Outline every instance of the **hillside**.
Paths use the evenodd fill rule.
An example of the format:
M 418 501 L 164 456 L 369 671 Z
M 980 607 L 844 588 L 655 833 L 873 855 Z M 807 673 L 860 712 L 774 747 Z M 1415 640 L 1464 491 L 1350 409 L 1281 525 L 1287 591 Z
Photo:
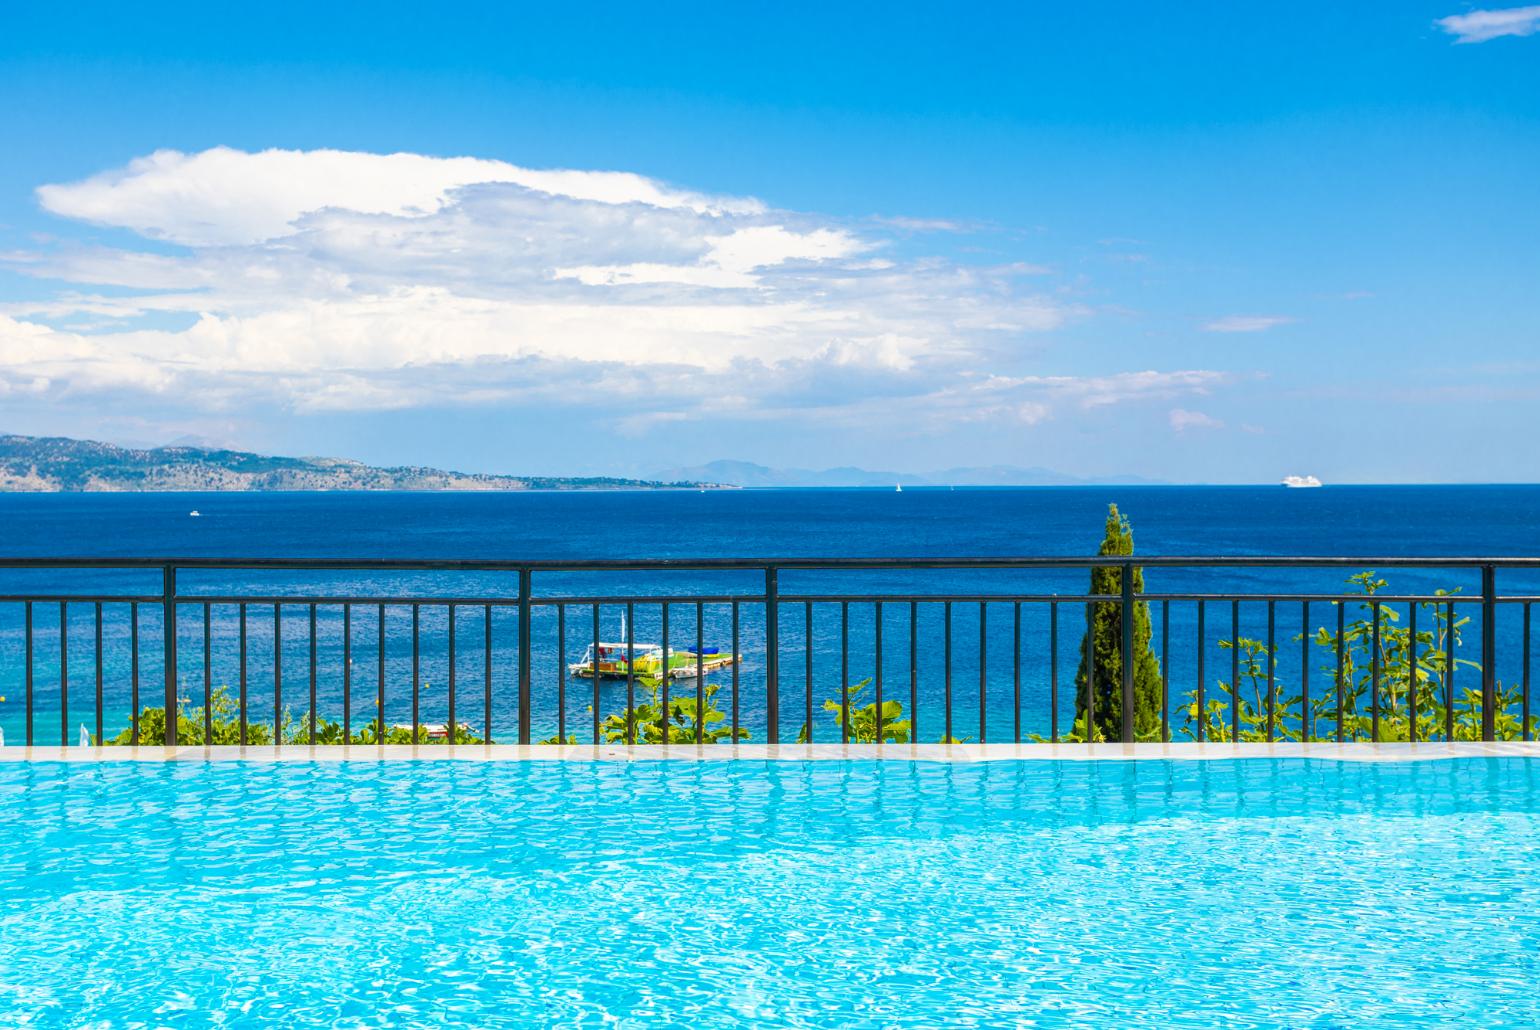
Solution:
M 537 489 L 658 489 L 710 487 L 716 484 L 595 477 L 521 477 L 458 472 L 418 466 L 378 467 L 344 459 L 269 456 L 240 451 L 178 446 L 138 449 L 68 438 L 0 435 L 0 492 L 14 492 L 413 490 L 502 491 Z
M 906 486 L 1061 486 L 1154 484 L 1159 481 L 1128 475 L 1089 478 L 1073 476 L 1044 467 L 988 466 L 957 467 L 921 473 L 872 470 L 848 466 L 820 469 L 792 468 L 773 468 L 745 461 L 719 460 L 696 466 L 665 469 L 655 474 L 664 479 L 705 480 L 731 486 L 748 487 L 892 487 L 896 484 Z

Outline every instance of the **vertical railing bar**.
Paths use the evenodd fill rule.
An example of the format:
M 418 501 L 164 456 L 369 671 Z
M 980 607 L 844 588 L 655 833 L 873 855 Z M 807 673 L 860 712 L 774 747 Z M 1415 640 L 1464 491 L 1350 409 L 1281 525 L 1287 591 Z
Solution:
M 1378 743 L 1380 738 L 1379 721 L 1380 712 L 1381 628 L 1381 607 L 1379 601 L 1372 601 L 1371 693 L 1371 742 Z
M 980 641 L 979 662 L 979 744 L 987 744 L 987 602 L 979 602 Z
M 841 742 L 849 744 L 849 663 L 848 628 L 849 606 L 848 602 L 841 602 Z
M 483 688 L 484 696 L 482 742 L 488 745 L 493 744 L 493 705 L 493 606 L 489 603 L 483 606 L 484 625 L 483 642 L 484 665 L 483 670 Z
M 385 701 L 387 670 L 387 638 L 386 607 L 385 603 L 379 603 L 377 611 L 377 694 L 376 698 L 377 718 L 377 745 L 383 747 L 386 741 L 386 716 Z
M 238 681 L 238 699 L 239 741 L 242 748 L 248 744 L 248 674 L 247 604 L 243 602 L 238 605 L 239 660 Z
M 1199 743 L 1204 742 L 1206 735 L 1206 690 L 1205 686 L 1206 672 L 1205 668 L 1206 658 L 1206 602 L 1199 599 L 1197 611 L 1197 658 L 1196 681 L 1196 709 L 1197 715 L 1196 738 Z
M 211 604 L 203 603 L 203 644 L 204 742 L 205 746 L 211 745 L 213 741 L 212 710 L 212 646 L 211 623 Z
M 446 743 L 452 745 L 456 743 L 457 711 L 456 707 L 458 654 L 457 647 L 457 604 L 449 603 L 447 614 L 448 656 L 447 683 L 447 732 Z
M 59 607 L 60 683 L 61 747 L 69 747 L 68 730 L 68 625 L 67 602 L 61 600 Z
M 601 700 L 599 670 L 599 654 L 601 642 L 601 631 L 602 613 L 600 604 L 594 603 L 592 613 L 593 631 L 594 663 L 592 685 L 592 743 L 598 745 L 600 736 L 600 712 Z
M 532 571 L 527 567 L 519 570 L 518 642 L 519 649 L 518 670 L 518 742 L 521 746 L 530 744 L 532 716 L 532 608 L 531 604 L 532 584 Z
M 1096 696 L 1095 687 L 1097 670 L 1095 640 L 1095 634 L 1089 631 L 1094 627 L 1095 611 L 1094 602 L 1085 602 L 1086 623 L 1088 631 L 1082 641 L 1082 651 L 1086 657 L 1087 675 L 1085 703 L 1086 721 L 1086 743 L 1088 747 L 1094 743 L 1096 735 Z
M 779 630 L 778 570 L 771 565 L 765 569 L 765 607 L 767 742 L 773 745 L 779 743 Z
M 1015 601 L 1013 607 L 1013 739 L 1018 745 L 1021 741 L 1021 601 Z
M 1408 657 L 1409 681 L 1407 699 L 1409 721 L 1408 726 L 1409 742 L 1418 743 L 1417 708 L 1417 689 L 1419 681 L 1417 627 L 1417 602 L 1412 602 L 1407 605 L 1409 610 L 1408 635 Z
M 1121 635 L 1120 658 L 1121 726 L 1121 741 L 1126 744 L 1133 743 L 1135 739 L 1134 640 L 1134 609 L 1133 564 L 1125 561 L 1120 568 L 1120 613 Z
M 883 601 L 877 600 L 874 606 L 874 641 L 875 663 L 874 674 L 875 694 L 875 743 L 880 745 L 884 742 L 885 722 L 883 707 L 884 700 L 883 677 Z
M 177 745 L 178 713 L 178 701 L 176 569 L 168 564 L 162 568 L 162 605 L 164 686 L 165 746 Z
M 1521 735 L 1523 740 L 1528 741 L 1533 738 L 1530 724 L 1531 714 L 1531 602 L 1523 602 L 1523 652 L 1521 718 Z
M 1268 655 L 1267 678 L 1267 743 L 1274 743 L 1276 720 L 1275 687 L 1276 659 L 1275 613 L 1276 603 L 1273 599 L 1267 602 L 1267 649 Z
M 96 602 L 94 612 L 95 651 L 94 656 L 95 690 L 95 737 L 98 747 L 104 743 L 104 723 L 103 716 L 104 694 L 103 629 L 103 607 L 101 602 Z
M 1161 682 L 1161 739 L 1164 744 L 1170 742 L 1169 707 L 1170 666 L 1169 659 L 1170 600 L 1164 600 L 1162 605 Z
M 308 744 L 313 747 L 316 742 L 316 729 L 318 700 L 317 689 L 317 605 L 313 602 L 308 605 L 308 657 L 309 661 L 308 678 L 309 697 L 308 726 Z
M 420 605 L 414 602 L 411 607 L 412 621 L 411 639 L 412 643 L 412 682 L 411 705 L 411 743 L 415 746 L 419 741 L 420 709 Z
M 1310 618 L 1310 601 L 1302 601 L 1301 632 L 1301 741 L 1308 742 L 1313 738 L 1313 712 L 1310 699 L 1310 646 L 1311 642 L 1309 626 Z
M 1239 720 L 1241 698 L 1239 680 L 1239 658 L 1240 648 L 1239 625 L 1240 600 L 1234 600 L 1232 604 L 1231 637 L 1231 673 L 1230 690 L 1231 742 L 1235 743 L 1240 741 Z
M 140 717 L 139 700 L 139 659 L 140 645 L 139 622 L 139 602 L 132 602 L 130 607 L 131 625 L 131 746 L 138 746 L 139 742 Z
M 951 743 L 953 736 L 952 660 L 952 601 L 945 601 L 944 606 L 944 735 L 945 743 Z
M 740 721 L 740 601 L 734 600 L 731 605 L 732 633 L 731 646 L 733 662 L 731 666 L 732 742 L 736 743 L 739 737 Z
M 696 713 L 695 717 L 696 729 L 696 745 L 704 744 L 704 722 L 705 702 L 704 698 L 703 617 L 703 604 L 697 601 L 695 606 L 696 622 Z
M 274 747 L 283 745 L 282 679 L 282 603 L 275 603 L 273 607 L 274 627 Z
M 344 706 L 343 715 L 343 741 L 344 745 L 352 743 L 351 726 L 351 710 L 352 706 L 351 689 L 352 682 L 351 613 L 352 605 L 346 602 L 343 606 L 343 695 Z
M 919 733 L 918 710 L 918 659 L 917 636 L 917 619 L 918 603 L 911 600 L 909 607 L 909 674 L 911 742 L 917 742 Z
M 1454 738 L 1454 677 L 1456 666 L 1454 655 L 1455 649 L 1455 627 L 1453 602 L 1446 602 L 1445 613 L 1445 740 L 1451 742 Z
M 1058 719 L 1059 705 L 1058 693 L 1059 679 L 1058 638 L 1058 601 L 1050 600 L 1050 742 L 1057 743 L 1059 739 Z
M 1482 605 L 1483 613 L 1482 636 L 1482 741 L 1494 741 L 1495 735 L 1497 698 L 1496 693 L 1496 605 L 1495 566 L 1485 565 L 1482 570 Z
M 567 675 L 565 615 L 566 606 L 563 602 L 556 605 L 557 624 L 558 706 L 558 731 L 556 740 L 557 744 L 566 744 L 565 720 Z M 596 643 L 592 656 L 591 672 L 596 684 L 599 676 L 599 651 Z
M 805 652 L 805 725 L 808 744 L 815 740 L 815 732 L 813 719 L 814 701 L 813 693 L 814 661 L 813 606 L 812 601 L 806 601 L 804 610 Z
M 1336 699 L 1337 703 L 1335 739 L 1338 744 L 1344 741 L 1344 726 L 1346 710 L 1345 689 L 1345 605 L 1341 602 L 1334 602 L 1338 614 L 1336 641 Z
M 661 660 L 660 664 L 661 686 L 661 704 L 659 718 L 659 726 L 662 744 L 671 744 L 671 726 L 670 697 L 671 680 L 670 657 L 670 607 L 667 601 L 661 603 Z
M 627 744 L 636 744 L 634 716 L 635 707 L 634 689 L 635 683 L 634 650 L 635 623 L 634 614 L 634 603 L 627 601 L 626 606 L 627 628 L 626 638 L 627 658 L 626 740 Z

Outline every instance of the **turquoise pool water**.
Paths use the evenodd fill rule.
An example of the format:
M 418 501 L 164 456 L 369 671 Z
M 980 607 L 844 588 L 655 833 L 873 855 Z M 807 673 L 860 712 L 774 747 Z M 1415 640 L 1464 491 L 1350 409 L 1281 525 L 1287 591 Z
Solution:
M 895 1027 L 980 1026 L 1192 1027 L 1537 1026 L 1540 1015 L 1540 761 L 1498 759 L 1379 764 L 1257 760 L 1212 762 L 778 763 L 0 764 L 0 1026 L 290 1026 Z

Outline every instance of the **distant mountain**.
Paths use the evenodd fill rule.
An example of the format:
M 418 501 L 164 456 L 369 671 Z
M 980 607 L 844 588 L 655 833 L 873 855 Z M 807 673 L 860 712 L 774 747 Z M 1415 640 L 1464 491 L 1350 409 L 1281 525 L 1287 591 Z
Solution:
M 534 489 L 656 489 L 713 487 L 719 484 L 703 482 L 674 482 L 606 477 L 521 477 L 457 472 L 417 466 L 377 467 L 346 459 L 281 457 L 197 446 L 171 446 L 143 449 L 125 448 L 105 443 L 64 438 L 0 435 L 0 492 L 400 490 L 508 491 Z
M 777 469 L 745 461 L 717 460 L 703 465 L 670 469 L 658 474 L 664 479 L 702 480 L 738 487 L 890 487 L 895 485 L 914 486 L 1027 486 L 1050 485 L 1125 485 L 1152 484 L 1158 481 L 1132 476 L 1079 478 L 1045 468 L 1005 466 L 959 467 L 919 474 L 869 470 L 853 467 L 841 467 L 819 470 L 791 468 Z

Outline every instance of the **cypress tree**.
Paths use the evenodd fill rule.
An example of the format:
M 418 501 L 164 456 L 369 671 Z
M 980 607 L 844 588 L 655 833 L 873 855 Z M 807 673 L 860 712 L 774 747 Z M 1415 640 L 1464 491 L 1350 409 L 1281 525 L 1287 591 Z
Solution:
M 1122 738 L 1122 615 L 1120 602 L 1106 601 L 1088 603 L 1086 633 L 1081 644 L 1081 656 L 1076 678 L 1076 731 L 1084 735 L 1087 696 L 1094 696 L 1094 739 L 1116 741 Z M 1159 740 L 1161 724 L 1161 681 L 1158 661 L 1151 647 L 1152 626 L 1148 602 L 1137 602 L 1133 615 L 1134 715 L 1135 738 L 1139 740 Z M 1104 539 L 1097 553 L 1101 556 L 1131 556 L 1134 552 L 1133 534 L 1128 520 L 1113 503 L 1109 508 Z M 1090 594 L 1119 595 L 1122 588 L 1122 568 L 1098 567 L 1091 571 Z M 1142 568 L 1132 567 L 1133 590 L 1137 593 L 1144 590 Z M 1087 690 L 1094 653 L 1094 681 Z

